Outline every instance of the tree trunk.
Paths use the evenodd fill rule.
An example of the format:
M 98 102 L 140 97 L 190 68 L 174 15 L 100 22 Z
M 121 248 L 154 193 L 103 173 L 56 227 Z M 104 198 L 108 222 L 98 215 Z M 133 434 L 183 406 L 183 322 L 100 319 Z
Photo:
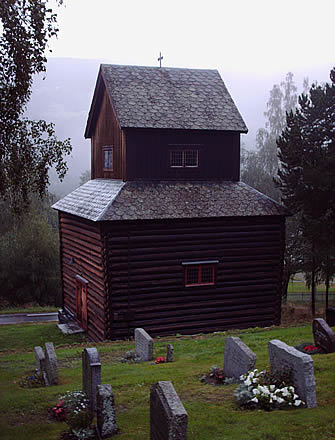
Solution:
M 282 285 L 282 303 L 286 304 L 287 300 L 287 294 L 289 282 L 290 278 L 292 274 L 288 270 L 284 268 L 283 272 Z
M 325 308 L 327 311 L 329 304 L 329 286 L 330 282 L 329 275 L 329 256 L 327 252 L 326 263 L 326 278 L 325 282 L 326 288 L 326 301 Z
M 313 241 L 312 250 L 312 268 L 311 291 L 311 303 L 312 313 L 313 319 L 315 316 L 315 274 L 315 257 L 314 253 L 315 247 L 314 248 L 314 243 Z

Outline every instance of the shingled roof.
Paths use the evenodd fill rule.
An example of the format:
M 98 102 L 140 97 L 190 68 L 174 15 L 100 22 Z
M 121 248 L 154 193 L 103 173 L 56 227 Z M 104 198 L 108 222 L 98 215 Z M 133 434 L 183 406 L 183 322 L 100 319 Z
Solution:
M 235 131 L 246 133 L 248 130 L 221 77 L 217 70 L 190 69 L 111 65 L 102 64 L 101 67 L 84 137 L 91 137 L 95 121 L 97 96 L 99 95 L 99 89 L 104 84 L 114 109 L 121 128 L 143 128 L 213 130 Z
M 94 221 L 141 220 L 163 219 L 247 216 L 285 215 L 286 211 L 284 207 L 256 190 L 241 182 L 213 181 L 192 182 L 178 181 L 180 182 L 168 181 L 154 182 L 150 181 L 124 182 L 120 180 L 104 179 L 94 179 L 83 185 L 52 206 L 55 209 Z

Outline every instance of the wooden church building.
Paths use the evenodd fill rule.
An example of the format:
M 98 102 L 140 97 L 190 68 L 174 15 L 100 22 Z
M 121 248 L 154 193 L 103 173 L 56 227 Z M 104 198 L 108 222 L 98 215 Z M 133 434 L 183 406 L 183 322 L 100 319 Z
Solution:
M 101 65 L 84 137 L 91 139 L 91 180 L 53 205 L 59 212 L 63 308 L 69 315 L 73 315 L 87 332 L 90 339 L 98 341 L 132 336 L 136 327 L 142 327 L 152 335 L 187 334 L 257 326 L 267 326 L 280 323 L 281 285 L 284 244 L 285 212 L 282 206 L 240 181 L 240 133 L 247 133 L 247 128 L 217 70 L 205 70 L 107 65 Z

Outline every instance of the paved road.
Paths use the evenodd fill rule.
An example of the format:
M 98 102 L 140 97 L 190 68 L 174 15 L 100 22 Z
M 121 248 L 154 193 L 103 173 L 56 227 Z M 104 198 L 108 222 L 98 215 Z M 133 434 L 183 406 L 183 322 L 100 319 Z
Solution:
M 57 312 L 52 312 L 54 313 L 43 313 L 11 314 L 6 314 L 0 315 L 0 325 L 5 324 L 14 324 L 32 322 L 41 322 L 54 321 L 58 321 L 58 316 Z

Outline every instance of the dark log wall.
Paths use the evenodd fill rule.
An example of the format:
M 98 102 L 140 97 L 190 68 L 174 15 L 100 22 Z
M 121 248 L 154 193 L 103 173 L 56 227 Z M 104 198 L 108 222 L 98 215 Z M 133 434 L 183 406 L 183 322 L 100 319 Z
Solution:
M 282 262 L 284 243 L 284 217 L 255 217 L 253 218 L 228 218 L 221 220 L 214 219 L 160 222 L 130 222 L 126 224 L 104 224 L 103 229 L 106 234 L 108 275 L 108 283 L 112 288 L 110 294 L 111 307 L 110 336 L 116 338 L 132 336 L 136 327 L 142 327 L 153 335 L 183 333 L 187 334 L 217 331 L 230 328 L 244 328 L 252 326 L 267 326 L 280 323 L 280 318 Z M 182 261 L 218 260 L 215 286 L 184 287 L 184 276 Z
M 91 139 L 92 147 L 92 164 L 91 169 L 92 179 L 97 178 L 111 178 L 118 179 L 122 178 L 122 166 L 121 162 L 122 154 L 122 140 L 121 131 L 112 106 L 105 90 L 103 91 L 101 98 L 101 105 L 95 128 L 94 134 Z M 103 156 L 102 147 L 113 145 L 113 171 L 104 171 L 103 166 Z
M 140 178 L 155 179 L 197 179 L 206 180 L 216 178 L 234 181 L 239 181 L 240 157 L 240 133 L 208 132 L 197 130 L 174 130 L 126 129 L 127 159 L 125 180 L 132 180 Z M 199 149 L 199 168 L 170 168 L 169 163 L 169 150 L 184 149 Z
M 108 305 L 105 295 L 105 282 L 103 266 L 104 248 L 101 238 L 99 225 L 93 223 L 72 215 L 60 213 L 59 219 L 59 223 L 61 242 L 61 259 L 63 291 L 63 303 L 75 316 L 76 312 L 76 284 L 75 279 L 76 275 L 80 275 L 88 281 L 87 290 L 88 320 L 88 337 L 94 341 L 103 340 L 107 337 L 105 324 L 105 320 L 108 319 Z

